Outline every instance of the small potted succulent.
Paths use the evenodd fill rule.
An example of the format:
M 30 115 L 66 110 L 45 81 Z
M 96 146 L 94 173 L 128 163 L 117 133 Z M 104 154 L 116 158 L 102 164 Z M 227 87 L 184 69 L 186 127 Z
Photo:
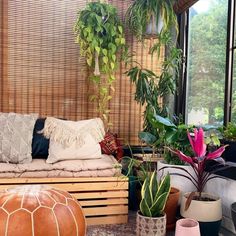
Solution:
M 157 176 L 157 172 L 155 170 L 150 177 L 149 175 L 145 180 L 142 186 L 141 193 L 140 211 L 137 212 L 137 216 L 136 235 L 141 236 L 151 235 L 162 236 L 166 236 L 166 215 L 164 212 L 165 205 L 169 195 L 170 189 L 170 176 L 166 175 L 158 184 Z
M 221 223 L 222 215 L 221 199 L 220 198 L 209 193 L 204 193 L 204 188 L 207 182 L 215 178 L 220 178 L 216 175 L 213 175 L 219 168 L 209 172 L 205 172 L 206 163 L 210 160 L 214 160 L 222 164 L 224 161 L 221 156 L 225 149 L 225 145 L 219 148 L 213 152 L 207 154 L 207 146 L 204 142 L 204 133 L 202 128 L 198 129 L 194 129 L 194 137 L 193 139 L 189 132 L 188 135 L 189 141 L 193 150 L 194 154 L 193 156 L 189 156 L 178 150 L 170 150 L 173 152 L 183 161 L 189 164 L 193 170 L 196 176 L 194 176 L 184 168 L 172 166 L 173 167 L 163 167 L 166 168 L 172 168 L 183 171 L 177 175 L 183 177 L 192 182 L 193 186 L 195 186 L 196 190 L 190 193 L 185 193 L 182 198 L 181 203 L 181 215 L 186 218 L 191 218 L 200 222 L 201 236 L 214 236 L 218 235 Z

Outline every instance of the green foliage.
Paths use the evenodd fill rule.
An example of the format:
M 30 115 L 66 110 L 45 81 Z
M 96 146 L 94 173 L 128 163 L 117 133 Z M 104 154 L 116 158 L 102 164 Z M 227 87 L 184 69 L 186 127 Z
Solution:
M 135 0 L 130 6 L 127 11 L 126 16 L 126 23 L 131 31 L 136 37 L 138 40 L 142 41 L 145 37 L 147 26 L 150 22 L 154 24 L 152 27 L 156 27 L 154 25 L 158 25 L 160 18 L 160 16 L 163 22 L 163 27 L 160 33 L 161 34 L 165 34 L 173 25 L 176 29 L 176 31 L 178 31 L 178 27 L 177 18 L 175 14 L 172 6 L 175 1 L 171 0 L 148 0 L 150 1 L 144 0 Z
M 224 128 L 222 133 L 223 137 L 227 140 L 234 141 L 236 141 L 236 124 L 232 123 L 228 123 L 228 125 Z
M 147 105 L 144 113 L 144 130 L 147 131 L 154 132 L 153 128 L 147 118 L 147 114 L 149 110 L 152 110 L 153 112 L 163 116 L 167 116 L 168 112 L 166 111 L 168 110 L 166 106 L 159 102 L 165 97 L 171 94 L 175 94 L 176 88 L 176 83 L 179 72 L 182 51 L 174 46 L 174 42 L 170 38 L 170 34 L 167 38 L 167 33 L 165 36 L 166 38 L 158 41 L 151 49 L 151 51 L 153 54 L 157 53 L 159 58 L 161 47 L 166 47 L 170 50 L 167 50 L 165 59 L 162 64 L 162 71 L 160 75 L 156 75 L 153 71 L 143 68 L 138 65 L 132 68 L 126 73 L 130 78 L 131 82 L 135 84 L 136 88 L 135 95 L 135 100 L 142 105 Z
M 154 136 L 148 132 L 143 132 L 138 136 L 142 141 L 160 151 L 162 150 L 165 161 L 169 164 L 180 165 L 184 165 L 184 163 L 168 149 L 176 150 L 180 150 L 188 155 L 192 155 L 191 146 L 188 139 L 187 130 L 194 128 L 181 123 L 176 126 L 172 121 L 167 118 L 165 118 L 151 112 L 148 114 L 148 118 L 153 127 L 156 129 L 156 139 L 152 138 L 151 140 L 150 136 Z
M 171 176 L 167 175 L 162 179 L 160 183 L 158 183 L 157 177 L 157 173 L 158 172 L 154 171 L 151 176 L 147 177 L 145 180 L 141 190 L 141 196 L 142 198 L 140 204 L 140 210 L 143 216 L 152 217 L 158 217 L 163 215 L 163 213 L 166 203 L 168 197 L 170 192 L 170 177 Z
M 81 55 L 85 57 L 89 68 L 94 69 L 94 75 L 90 77 L 91 81 L 95 84 L 95 88 L 97 89 L 97 93 L 90 97 L 90 100 L 98 103 L 98 110 L 103 117 L 105 121 L 107 121 L 109 112 L 108 103 L 112 97 L 110 95 L 110 89 L 114 90 L 112 85 L 115 80 L 115 73 L 119 61 L 118 56 L 119 50 L 125 49 L 125 39 L 123 26 L 117 14 L 116 8 L 109 4 L 97 2 L 88 3 L 85 9 L 78 12 L 78 16 L 74 27 L 74 31 L 76 35 L 76 41 L 79 45 Z

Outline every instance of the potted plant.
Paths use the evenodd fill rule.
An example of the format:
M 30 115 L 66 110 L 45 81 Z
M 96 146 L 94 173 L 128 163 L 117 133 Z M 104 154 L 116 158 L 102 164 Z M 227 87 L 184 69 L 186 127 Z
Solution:
M 167 175 L 158 183 L 156 170 L 154 171 L 151 176 L 148 176 L 145 180 L 141 190 L 141 195 L 140 210 L 137 214 L 137 225 L 136 232 L 138 236 L 154 235 L 159 236 L 166 236 L 166 215 L 164 212 L 165 205 L 170 191 L 170 177 L 171 176 Z
M 154 37 L 159 36 L 166 33 L 171 28 L 174 26 L 178 31 L 178 26 L 177 19 L 176 15 L 173 9 L 173 3 L 176 1 L 171 0 L 165 1 L 167 0 L 158 0 L 160 1 L 152 0 L 147 1 L 145 0 L 135 0 L 129 7 L 126 13 L 126 23 L 131 32 L 135 35 L 137 39 L 141 41 L 147 37 Z
M 94 94 L 90 96 L 90 100 L 96 102 L 98 111 L 105 124 L 109 126 L 109 115 L 110 111 L 108 106 L 111 98 L 112 98 L 111 93 L 114 89 L 113 84 L 115 80 L 115 73 L 119 60 L 119 52 L 125 49 L 125 39 L 123 26 L 119 18 L 115 7 L 107 3 L 91 2 L 86 5 L 86 8 L 78 12 L 78 16 L 74 27 L 74 31 L 76 35 L 76 43 L 79 43 L 81 55 L 85 57 L 88 66 L 93 72 L 89 78 L 94 84 Z
M 228 145 L 224 153 L 223 152 L 223 157 L 226 161 L 235 162 L 236 162 L 235 154 L 236 150 L 236 124 L 232 123 L 227 123 L 229 124 L 225 127 L 221 129 L 220 129 L 222 133 L 223 138 L 222 142 L 224 145 Z
M 206 145 L 204 142 L 204 132 L 202 128 L 194 130 L 194 138 L 191 137 L 190 133 L 188 133 L 189 141 L 193 150 L 194 154 L 193 156 L 189 156 L 178 150 L 172 150 L 181 160 L 189 164 L 193 170 L 196 176 L 194 176 L 184 168 L 172 166 L 171 168 L 182 170 L 182 173 L 178 173 L 179 176 L 183 177 L 192 182 L 196 189 L 196 190 L 190 193 L 185 193 L 182 198 L 181 203 L 181 208 L 180 212 L 183 217 L 187 218 L 191 218 L 199 221 L 200 225 L 201 235 L 204 236 L 214 236 L 218 235 L 222 217 L 222 213 L 221 200 L 218 196 L 213 196 L 212 194 L 203 192 L 205 186 L 208 181 L 215 178 L 219 178 L 219 176 L 213 175 L 217 170 L 214 170 L 210 172 L 205 172 L 206 163 L 210 160 L 214 160 L 220 163 L 224 163 L 224 160 L 219 156 L 225 151 L 225 146 L 223 146 L 211 153 L 207 153 L 206 149 Z M 168 169 L 170 167 L 163 167 Z

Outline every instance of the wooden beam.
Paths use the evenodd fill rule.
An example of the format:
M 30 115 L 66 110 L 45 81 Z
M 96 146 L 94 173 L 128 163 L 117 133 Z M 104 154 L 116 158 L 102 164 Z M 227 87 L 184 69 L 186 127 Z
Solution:
M 178 0 L 174 5 L 174 10 L 176 14 L 180 14 L 189 9 L 192 5 L 198 1 L 200 0 Z

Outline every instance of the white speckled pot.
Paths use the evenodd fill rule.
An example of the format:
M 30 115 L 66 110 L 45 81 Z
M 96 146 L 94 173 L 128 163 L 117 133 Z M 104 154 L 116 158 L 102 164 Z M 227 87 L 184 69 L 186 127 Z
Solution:
M 150 217 L 142 216 L 138 210 L 137 214 L 136 223 L 136 235 L 139 236 L 165 236 L 166 234 L 166 213 L 164 216 L 158 217 Z

